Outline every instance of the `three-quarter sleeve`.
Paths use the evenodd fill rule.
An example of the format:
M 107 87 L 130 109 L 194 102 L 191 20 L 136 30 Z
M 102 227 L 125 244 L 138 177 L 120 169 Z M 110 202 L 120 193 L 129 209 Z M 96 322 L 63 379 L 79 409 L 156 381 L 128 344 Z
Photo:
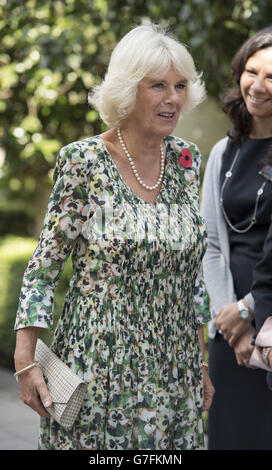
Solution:
M 53 329 L 54 291 L 65 263 L 71 252 L 83 225 L 85 219 L 82 211 L 88 202 L 88 196 L 86 164 L 80 143 L 74 143 L 62 148 L 58 155 L 54 175 L 54 186 L 50 198 L 44 222 L 37 246 L 26 268 L 23 279 L 15 325 L 15 329 L 33 326 Z
M 208 323 L 211 319 L 210 315 L 210 311 L 209 298 L 204 280 L 202 265 L 197 277 L 194 288 L 195 321 L 198 325 L 202 325 Z M 192 156 L 192 168 L 195 172 L 195 177 L 192 182 L 191 189 L 197 210 L 199 211 L 200 205 L 200 174 L 202 157 L 198 148 L 195 144 L 194 146 Z M 200 217 L 200 223 L 203 224 L 204 222 Z
M 211 320 L 210 313 L 209 298 L 203 277 L 202 269 L 201 269 L 197 278 L 194 289 L 195 312 L 196 324 L 201 325 L 208 323 Z

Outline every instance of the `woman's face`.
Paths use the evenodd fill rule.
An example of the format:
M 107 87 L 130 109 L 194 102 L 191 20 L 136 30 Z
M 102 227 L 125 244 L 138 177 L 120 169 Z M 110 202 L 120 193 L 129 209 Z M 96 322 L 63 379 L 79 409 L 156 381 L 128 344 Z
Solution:
M 137 126 L 137 129 L 146 135 L 159 137 L 162 138 L 170 134 L 176 126 L 180 115 L 186 94 L 186 90 L 187 80 L 176 72 L 172 67 L 168 72 L 160 77 L 156 76 L 147 76 L 139 82 L 137 93 L 136 104 L 127 121 L 131 126 Z
M 259 50 L 249 58 L 245 66 L 245 69 L 240 78 L 240 86 L 242 95 L 248 111 L 254 119 L 271 119 L 272 115 L 272 47 Z

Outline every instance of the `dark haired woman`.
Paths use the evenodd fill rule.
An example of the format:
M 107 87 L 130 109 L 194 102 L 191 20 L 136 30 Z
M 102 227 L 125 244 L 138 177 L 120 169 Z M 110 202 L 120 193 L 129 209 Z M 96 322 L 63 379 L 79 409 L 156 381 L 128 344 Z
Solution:
M 254 315 L 254 297 L 252 291 L 258 272 L 255 268 L 266 256 L 263 250 L 266 238 L 271 229 L 272 193 L 272 184 L 267 171 L 272 142 L 272 26 L 256 34 L 245 42 L 235 56 L 232 65 L 234 84 L 226 93 L 223 99 L 223 110 L 231 119 L 233 126 L 227 137 L 218 142 L 212 150 L 206 168 L 203 186 L 202 214 L 206 220 L 208 231 L 208 247 L 204 260 L 204 276 L 211 302 L 213 320 L 209 326 L 209 358 L 210 376 L 216 390 L 215 398 L 209 413 L 209 449 L 272 449 L 272 396 L 266 384 L 266 374 L 265 370 L 249 368 L 249 359 L 253 350 L 252 339 L 257 332 Z

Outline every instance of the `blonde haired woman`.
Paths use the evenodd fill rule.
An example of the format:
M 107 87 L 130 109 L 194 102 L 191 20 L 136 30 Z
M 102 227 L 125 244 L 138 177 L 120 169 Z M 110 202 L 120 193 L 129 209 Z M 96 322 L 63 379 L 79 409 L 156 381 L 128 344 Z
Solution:
M 204 409 L 210 406 L 213 389 L 203 362 L 204 346 L 202 326 L 209 318 L 205 304 L 205 294 L 202 280 L 197 278 L 205 248 L 205 228 L 198 211 L 200 155 L 196 145 L 168 135 L 175 129 L 181 111 L 190 109 L 204 98 L 204 89 L 190 55 L 185 47 L 154 26 L 140 26 L 128 33 L 114 50 L 105 79 L 90 97 L 109 129 L 103 134 L 67 145 L 59 154 L 55 174 L 55 183 L 39 244 L 25 273 L 16 323 L 17 343 L 15 358 L 16 369 L 20 371 L 32 363 L 39 327 L 52 327 L 52 306 L 54 289 L 67 256 L 72 252 L 74 273 L 51 348 L 88 384 L 88 396 L 70 433 L 48 417 L 46 409 L 52 402 L 38 368 L 33 366 L 19 376 L 21 395 L 25 402 L 42 415 L 39 449 L 194 449 L 203 447 L 203 427 L 202 423 L 203 395 L 202 382 L 204 378 Z

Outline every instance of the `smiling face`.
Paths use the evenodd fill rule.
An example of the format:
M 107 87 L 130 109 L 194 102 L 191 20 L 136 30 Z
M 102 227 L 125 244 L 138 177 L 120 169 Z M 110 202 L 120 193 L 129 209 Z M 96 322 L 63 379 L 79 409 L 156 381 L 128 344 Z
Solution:
M 162 138 L 170 134 L 176 126 L 179 118 L 186 95 L 186 88 L 187 80 L 176 72 L 172 67 L 168 72 L 160 77 L 156 76 L 147 76 L 139 82 L 135 107 L 127 119 L 127 123 L 132 127 L 136 128 L 146 135 L 155 136 Z
M 253 119 L 253 122 L 271 123 L 272 111 L 272 47 L 267 47 L 269 48 L 259 50 L 249 58 L 245 66 L 245 69 L 240 78 L 240 86 L 242 95 L 248 111 L 251 115 Z

